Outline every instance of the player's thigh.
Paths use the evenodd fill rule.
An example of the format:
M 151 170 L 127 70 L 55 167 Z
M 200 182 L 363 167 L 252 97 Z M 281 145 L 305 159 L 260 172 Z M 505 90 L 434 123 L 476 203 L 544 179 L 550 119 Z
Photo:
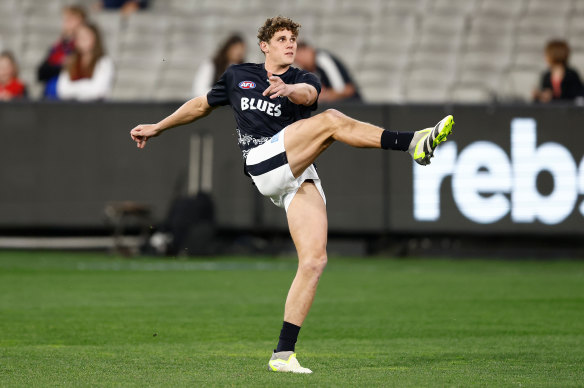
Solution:
M 331 145 L 333 141 L 330 130 L 330 124 L 329 113 L 325 112 L 307 119 L 300 120 L 286 127 L 285 138 L 285 146 L 288 162 L 294 176 L 298 177 L 307 167 L 311 165 L 322 152 Z
M 298 253 L 299 260 L 322 259 L 326 259 L 327 229 L 328 225 L 326 209 L 325 203 L 320 193 L 313 182 L 304 182 L 294 197 L 287 211 L 287 215 L 290 232 Z

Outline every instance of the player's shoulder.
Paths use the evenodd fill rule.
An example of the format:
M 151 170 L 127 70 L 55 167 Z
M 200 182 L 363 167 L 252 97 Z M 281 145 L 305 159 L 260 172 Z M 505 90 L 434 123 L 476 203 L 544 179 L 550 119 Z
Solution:
M 317 76 L 313 73 L 299 68 L 293 67 L 291 67 L 288 72 L 290 77 L 292 78 L 297 82 L 306 82 L 314 84 L 320 84 L 320 82 Z
M 296 79 L 306 76 L 311 76 L 314 74 L 300 68 L 295 67 L 291 66 L 287 72 L 286 76 L 292 77 Z
M 306 71 L 302 69 L 297 67 L 291 66 L 289 70 L 292 74 L 301 74 L 306 72 Z
M 256 64 L 252 63 L 245 63 L 241 64 L 234 64 L 229 66 L 225 71 L 222 77 L 225 79 L 226 83 L 230 85 L 237 84 L 242 81 L 248 81 L 257 82 L 262 77 L 260 69 L 262 69 L 261 65 Z
M 250 72 L 255 73 L 263 71 L 263 66 L 262 64 L 252 63 L 243 63 L 241 64 L 234 64 L 230 66 L 227 70 L 233 73 Z

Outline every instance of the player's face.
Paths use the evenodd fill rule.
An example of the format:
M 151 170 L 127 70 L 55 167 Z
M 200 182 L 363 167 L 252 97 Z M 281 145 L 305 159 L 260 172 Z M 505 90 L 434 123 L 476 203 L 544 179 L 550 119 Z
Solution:
M 267 45 L 267 49 L 266 56 L 270 56 L 271 61 L 284 65 L 290 65 L 294 62 L 297 46 L 297 37 L 288 30 L 283 30 L 275 33 L 271 40 Z

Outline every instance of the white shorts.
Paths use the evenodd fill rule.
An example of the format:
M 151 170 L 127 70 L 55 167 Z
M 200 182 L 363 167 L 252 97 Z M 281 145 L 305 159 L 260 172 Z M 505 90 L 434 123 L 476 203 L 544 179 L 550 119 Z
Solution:
M 246 159 L 246 169 L 251 176 L 256 186 L 262 195 L 269 197 L 276 206 L 283 207 L 286 211 L 295 195 L 304 181 L 308 180 L 312 180 L 326 204 L 326 199 L 322 187 L 321 182 L 314 165 L 310 165 L 298 178 L 294 177 L 287 161 L 286 153 L 284 144 L 285 128 L 275 135 L 267 142 L 251 150 Z

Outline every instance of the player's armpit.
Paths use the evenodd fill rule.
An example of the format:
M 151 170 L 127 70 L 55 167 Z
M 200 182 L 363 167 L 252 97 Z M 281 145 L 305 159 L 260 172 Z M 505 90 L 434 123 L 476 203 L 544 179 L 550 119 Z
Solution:
M 201 117 L 203 117 L 207 115 L 217 108 L 218 107 L 213 107 L 208 103 L 207 96 L 203 95 L 196 98 L 195 99 L 198 103 L 198 108 L 200 116 Z

